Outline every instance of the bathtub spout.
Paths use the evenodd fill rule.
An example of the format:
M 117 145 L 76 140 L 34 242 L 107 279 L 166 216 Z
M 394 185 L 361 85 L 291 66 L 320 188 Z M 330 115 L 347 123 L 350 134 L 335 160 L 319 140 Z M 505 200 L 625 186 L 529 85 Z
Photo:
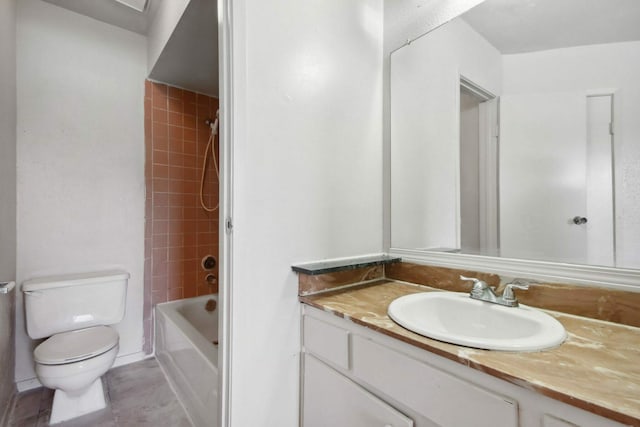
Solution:
M 214 299 L 210 299 L 206 302 L 205 309 L 206 311 L 211 312 L 215 310 L 217 305 L 217 303 Z

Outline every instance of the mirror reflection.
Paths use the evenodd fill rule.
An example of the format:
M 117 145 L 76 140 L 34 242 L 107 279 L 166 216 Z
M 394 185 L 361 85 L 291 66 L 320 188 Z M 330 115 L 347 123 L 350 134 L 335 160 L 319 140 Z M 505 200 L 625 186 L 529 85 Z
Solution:
M 391 53 L 391 235 L 393 248 L 476 254 L 640 269 L 640 65 L 640 2 L 633 0 L 488 0 L 463 15 Z

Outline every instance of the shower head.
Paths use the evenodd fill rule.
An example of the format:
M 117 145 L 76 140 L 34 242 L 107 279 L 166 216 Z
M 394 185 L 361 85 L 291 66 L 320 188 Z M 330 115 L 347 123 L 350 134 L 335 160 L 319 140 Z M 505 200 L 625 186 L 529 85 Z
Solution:
M 219 121 L 218 117 L 217 116 L 215 120 L 213 120 L 209 118 L 205 120 L 205 124 L 209 126 L 213 134 L 216 135 L 218 131 Z
M 205 124 L 209 125 L 210 126 L 216 121 L 219 119 L 219 110 L 217 110 L 215 120 L 208 118 L 205 120 Z
M 214 132 L 218 132 L 217 131 L 219 120 L 219 110 L 216 111 L 216 116 L 215 120 L 210 119 L 212 118 L 208 118 L 205 120 L 205 124 L 209 126 Z

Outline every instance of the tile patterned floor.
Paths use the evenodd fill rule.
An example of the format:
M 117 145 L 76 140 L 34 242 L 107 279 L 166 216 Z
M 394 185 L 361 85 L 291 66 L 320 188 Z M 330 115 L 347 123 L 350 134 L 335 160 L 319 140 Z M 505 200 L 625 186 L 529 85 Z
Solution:
M 150 359 L 113 369 L 102 378 L 107 397 L 107 408 L 63 423 L 55 424 L 55 427 L 136 427 L 150 426 L 159 427 L 191 427 L 189 420 L 166 380 L 156 360 Z M 53 390 L 40 388 L 21 393 L 17 398 L 10 419 L 9 427 L 40 427 L 49 426 L 49 418 L 53 396 Z

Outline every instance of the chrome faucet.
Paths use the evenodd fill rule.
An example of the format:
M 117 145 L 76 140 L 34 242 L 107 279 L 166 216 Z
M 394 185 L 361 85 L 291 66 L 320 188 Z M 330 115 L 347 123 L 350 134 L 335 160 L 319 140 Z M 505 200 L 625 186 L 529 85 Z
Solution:
M 511 307 L 516 307 L 520 304 L 515 296 L 513 289 L 520 289 L 525 290 L 529 288 L 529 283 L 521 279 L 516 279 L 511 283 L 507 284 L 501 296 L 496 295 L 493 287 L 491 287 L 485 282 L 476 278 L 469 278 L 461 275 L 460 279 L 473 282 L 473 287 L 470 293 L 470 298 Z
M 480 280 L 476 278 L 471 278 L 460 275 L 460 279 L 467 281 L 473 281 L 473 286 L 470 295 L 471 299 L 475 299 L 489 302 L 496 303 L 498 298 L 493 289 L 484 281 Z

